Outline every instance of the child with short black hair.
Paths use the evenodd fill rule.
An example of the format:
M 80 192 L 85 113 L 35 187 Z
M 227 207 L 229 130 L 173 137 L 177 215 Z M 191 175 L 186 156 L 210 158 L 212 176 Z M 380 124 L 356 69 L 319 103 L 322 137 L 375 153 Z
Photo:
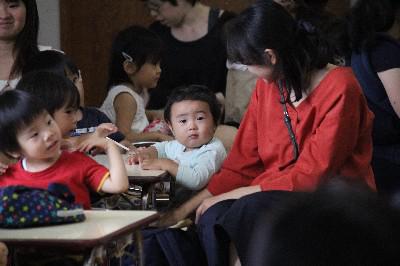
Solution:
M 49 72 L 40 71 L 38 72 L 32 72 L 23 76 L 16 88 L 18 90 L 24 90 L 38 97 L 43 103 L 47 110 L 57 123 L 60 128 L 62 136 L 64 139 L 63 147 L 74 150 L 88 151 L 94 148 L 103 146 L 97 144 L 105 141 L 104 137 L 116 131 L 116 127 L 110 123 L 104 123 L 97 127 L 95 134 L 89 137 L 84 137 L 80 138 L 70 137 L 76 128 L 79 117 L 79 112 L 78 114 L 80 98 L 78 91 L 74 84 L 68 78 Z
M 177 184 L 191 190 L 198 190 L 202 188 L 207 184 L 210 177 L 217 172 L 226 156 L 226 151 L 221 141 L 213 136 L 220 116 L 220 106 L 214 93 L 204 86 L 196 85 L 177 87 L 171 94 L 166 105 L 164 112 L 164 116 L 176 140 L 156 143 L 152 146 L 144 149 L 138 149 L 137 154 L 130 157 L 130 162 L 139 162 L 144 169 L 161 169 L 167 171 L 176 178 Z
M 82 81 L 82 77 L 79 69 L 75 63 L 68 56 L 61 52 L 53 50 L 49 50 L 45 51 L 42 51 L 29 60 L 23 70 L 23 75 L 36 71 L 42 71 L 51 72 L 66 77 L 74 83 L 78 90 L 80 95 L 80 105 L 79 110 L 82 114 L 82 118 L 77 122 L 77 126 L 72 133 L 73 136 L 77 136 L 84 135 L 88 133 L 93 133 L 96 129 L 96 127 L 103 123 L 111 123 L 111 120 L 102 112 L 96 108 L 84 106 L 84 89 Z M 118 142 L 124 141 L 125 137 L 121 132 L 118 131 L 108 136 Z M 123 143 L 127 145 L 130 143 Z
M 42 101 L 33 94 L 22 90 L 11 90 L 0 95 L 0 151 L 13 158 L 22 158 L 15 164 L 10 166 L 0 178 L 0 187 L 15 185 L 22 185 L 35 188 L 47 189 L 48 185 L 52 183 L 58 183 L 66 185 L 75 196 L 75 202 L 82 204 L 86 209 L 90 209 L 89 189 L 110 193 L 120 193 L 126 191 L 128 187 L 128 181 L 123 159 L 117 147 L 110 141 L 102 141 L 95 144 L 106 151 L 110 164 L 109 170 L 82 153 L 78 152 L 61 151 L 62 132 Z M 74 102 L 74 96 L 70 96 L 69 101 Z

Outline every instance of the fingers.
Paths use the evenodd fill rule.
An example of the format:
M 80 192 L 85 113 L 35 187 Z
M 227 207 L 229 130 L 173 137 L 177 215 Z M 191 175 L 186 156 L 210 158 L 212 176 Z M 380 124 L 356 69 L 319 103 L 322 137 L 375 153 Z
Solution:
M 203 204 L 203 202 L 196 210 L 195 224 L 198 224 L 198 222 L 200 218 L 203 213 L 203 207 L 204 209 Z
M 114 124 L 110 123 L 103 123 L 98 126 L 97 127 L 95 133 L 100 137 L 105 137 L 112 133 L 114 133 L 119 130 L 118 129 Z
M 8 165 L 1 163 L 0 164 L 0 174 L 1 174 L 5 173 L 8 168 Z

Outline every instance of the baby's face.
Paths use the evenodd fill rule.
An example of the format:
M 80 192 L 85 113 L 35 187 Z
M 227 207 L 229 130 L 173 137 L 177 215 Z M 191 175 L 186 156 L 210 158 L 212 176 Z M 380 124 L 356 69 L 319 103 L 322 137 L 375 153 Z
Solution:
M 61 133 L 59 128 L 57 124 L 51 116 L 46 112 L 42 113 L 44 114 L 38 116 L 31 124 L 22 130 L 17 134 L 17 140 L 21 148 L 21 155 L 27 159 L 42 160 L 47 160 L 55 158 L 59 155 L 61 146 Z
M 184 100 L 173 104 L 171 110 L 171 122 L 170 126 L 175 138 L 189 150 L 196 148 L 198 148 L 207 143 L 213 138 L 215 130 L 215 124 L 208 103 L 202 101 L 192 100 Z

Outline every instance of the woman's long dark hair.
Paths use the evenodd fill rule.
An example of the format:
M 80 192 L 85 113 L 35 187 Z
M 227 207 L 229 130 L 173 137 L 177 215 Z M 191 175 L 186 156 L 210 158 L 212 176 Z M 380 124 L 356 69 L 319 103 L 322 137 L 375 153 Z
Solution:
M 310 84 L 311 71 L 325 67 L 328 62 L 328 55 L 326 45 L 320 41 L 319 37 L 316 32 L 309 32 L 303 26 L 298 24 L 285 9 L 273 1 L 259 0 L 227 24 L 226 31 L 226 36 L 228 56 L 229 60 L 248 65 L 270 65 L 270 61 L 265 55 L 265 49 L 272 49 L 277 56 L 277 63 L 274 67 L 273 80 L 284 79 L 287 85 L 288 96 L 293 89 L 297 100 L 302 99 L 302 93 L 306 91 Z
M 16 55 L 16 59 L 10 73 L 10 78 L 14 78 L 22 72 L 22 69 L 28 60 L 39 52 L 37 40 L 38 38 L 39 20 L 37 7 L 36 0 L 22 0 L 26 7 L 26 19 L 24 27 L 17 37 L 15 42 L 14 51 L 13 51 Z M 11 0 L 8 2 L 12 2 Z

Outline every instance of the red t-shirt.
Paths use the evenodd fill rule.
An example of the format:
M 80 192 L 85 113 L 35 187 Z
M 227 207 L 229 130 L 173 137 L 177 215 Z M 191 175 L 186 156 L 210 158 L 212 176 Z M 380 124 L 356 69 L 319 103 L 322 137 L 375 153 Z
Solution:
M 374 177 L 370 164 L 372 153 L 372 140 L 371 135 L 373 115 L 369 110 L 359 85 L 350 68 L 339 67 L 330 71 L 308 97 L 296 107 L 286 104 L 299 148 L 299 157 L 295 163 L 289 163 L 293 158 L 293 147 L 283 119 L 283 111 L 280 101 L 279 89 L 275 83 L 268 83 L 262 79 L 258 80 L 247 111 L 239 129 L 232 148 L 222 166 L 221 170 L 212 177 L 207 189 L 214 195 L 224 193 L 243 186 L 260 185 L 262 190 L 310 191 L 315 189 L 321 182 L 323 177 L 327 178 L 337 175 L 353 178 L 358 178 L 366 182 L 370 187 L 375 189 Z
M 109 170 L 84 154 L 79 152 L 75 152 L 71 153 L 63 151 L 59 159 L 50 167 L 40 172 L 29 172 L 23 169 L 21 160 L 7 169 L 6 173 L 0 176 L 0 187 L 19 185 L 36 188 L 47 189 L 48 185 L 52 183 L 58 183 L 66 185 L 75 196 L 75 202 L 82 204 L 85 209 L 90 209 L 90 200 L 89 189 L 96 191 L 100 190 L 105 180 L 109 177 Z

